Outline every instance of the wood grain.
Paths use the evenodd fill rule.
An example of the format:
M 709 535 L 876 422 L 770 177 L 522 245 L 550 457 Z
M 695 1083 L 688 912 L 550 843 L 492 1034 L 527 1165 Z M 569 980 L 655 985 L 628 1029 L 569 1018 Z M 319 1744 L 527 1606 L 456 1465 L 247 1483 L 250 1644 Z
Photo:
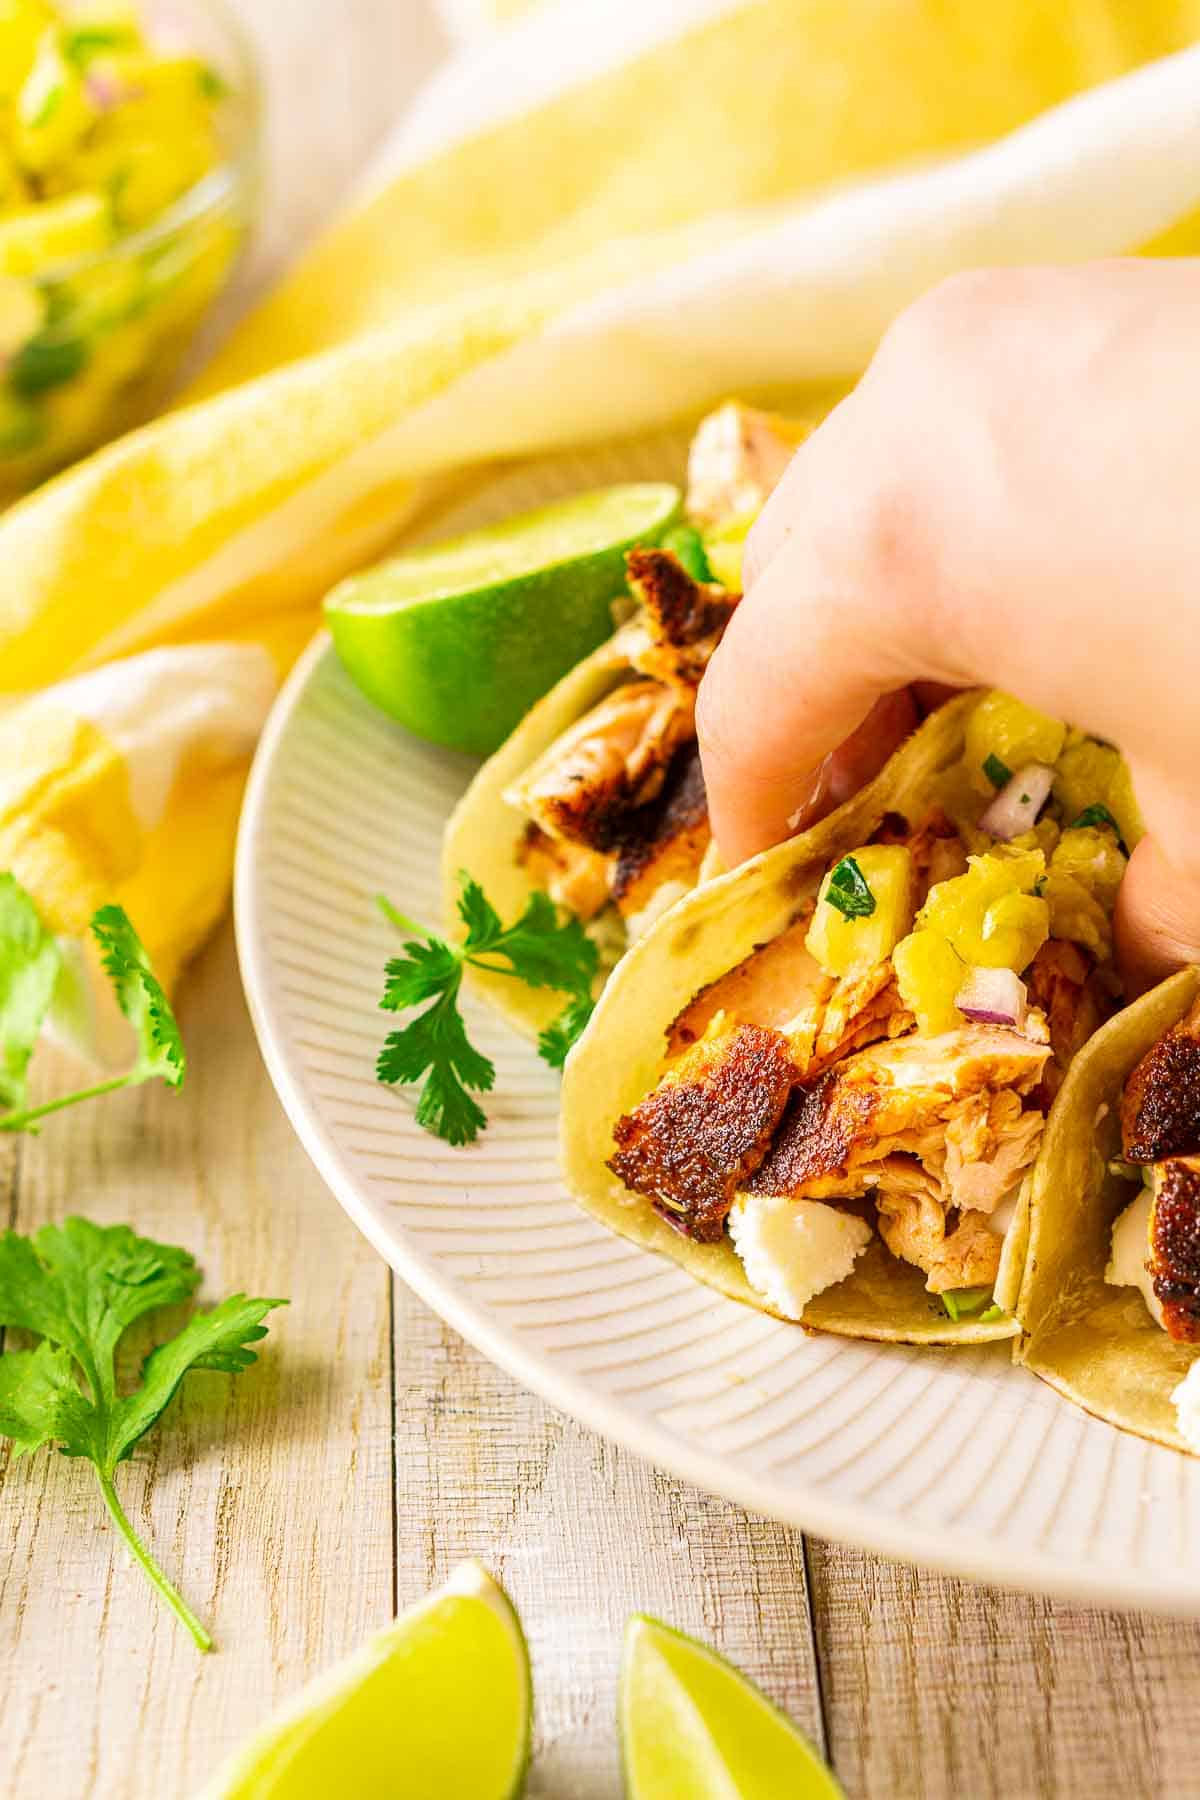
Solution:
M 201 1660 L 143 1587 L 108 1528 L 83 1467 L 46 1454 L 0 1469 L 0 1795 L 28 1800 L 185 1800 L 271 1705 L 471 1553 L 482 1556 L 511 1589 L 529 1628 L 539 1691 L 532 1796 L 593 1800 L 616 1793 L 615 1684 L 623 1622 L 633 1609 L 652 1611 L 720 1646 L 829 1749 L 849 1794 L 862 1800 L 1164 1800 L 1200 1794 L 1200 1628 L 1070 1609 L 950 1581 L 802 1538 L 664 1476 L 561 1417 L 486 1362 L 390 1277 L 321 1187 L 275 1103 L 251 1038 L 227 930 L 192 972 L 182 1008 L 195 1073 L 180 1098 L 150 1089 L 61 1117 L 35 1143 L 0 1142 L 0 1216 L 25 1230 L 70 1211 L 123 1221 L 197 1251 L 211 1296 L 235 1287 L 291 1295 L 256 1368 L 236 1381 L 203 1375 L 121 1477 L 130 1511 L 216 1635 L 220 1654 Z M 421 0 L 239 0 L 238 12 L 264 46 L 271 93 L 268 219 L 233 305 L 244 302 L 334 207 L 438 47 L 438 31 Z
M 9 1552 L 0 1570 L 0 1764 L 3 1793 L 24 1796 L 181 1796 L 194 1792 L 219 1758 L 309 1671 L 344 1653 L 390 1615 L 392 1598 L 391 1415 L 388 1273 L 326 1196 L 259 1070 L 227 932 L 201 961 L 184 999 L 181 1016 L 193 1059 L 190 1082 L 179 1096 L 148 1088 L 64 1115 L 38 1141 L 22 1143 L 14 1223 L 25 1232 L 77 1210 L 102 1223 L 132 1220 L 145 1234 L 191 1247 L 206 1273 L 203 1297 L 235 1290 L 291 1296 L 290 1308 L 274 1315 L 262 1359 L 243 1376 L 197 1375 L 118 1479 L 128 1512 L 212 1631 L 220 1653 L 201 1659 L 134 1570 L 106 1522 L 88 1465 L 45 1453 L 0 1467 L 0 1529 Z M 66 1079 L 66 1067 L 45 1069 L 46 1082 Z
M 1200 1630 L 1195 1625 L 1073 1608 L 946 1579 L 844 1548 L 810 1542 L 811 1587 L 829 1746 L 848 1793 L 900 1800 L 1076 1800 L 1168 1800 L 1200 1793 L 1195 1747 L 1200 1736 Z
M 399 1285 L 396 1302 L 396 1434 L 398 1586 L 401 1602 L 417 1597 L 468 1553 L 482 1555 L 516 1600 L 529 1634 L 538 1701 L 530 1800 L 597 1800 L 617 1793 L 616 1682 L 624 1623 L 634 1611 L 647 1611 L 720 1646 L 820 1742 L 822 1727 L 800 1535 L 673 1480 L 553 1411 L 480 1356 Z

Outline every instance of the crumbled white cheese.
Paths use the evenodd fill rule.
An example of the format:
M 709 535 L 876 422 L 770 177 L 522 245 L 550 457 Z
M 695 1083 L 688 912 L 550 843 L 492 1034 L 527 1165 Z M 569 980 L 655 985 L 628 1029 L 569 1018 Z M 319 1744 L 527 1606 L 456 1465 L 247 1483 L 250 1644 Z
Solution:
M 1153 1292 L 1152 1278 L 1146 1265 L 1149 1246 L 1149 1231 L 1152 1196 L 1149 1187 L 1143 1187 L 1134 1201 L 1121 1212 L 1112 1227 L 1111 1256 L 1105 1272 L 1105 1282 L 1115 1286 L 1134 1286 L 1140 1290 L 1151 1315 L 1159 1326 L 1163 1326 L 1162 1306 Z
M 791 1319 L 799 1319 L 810 1299 L 848 1276 L 872 1237 L 871 1227 L 862 1219 L 819 1201 L 774 1196 L 738 1195 L 728 1219 L 730 1235 L 750 1283 L 775 1311 Z
M 1193 1363 L 1187 1374 L 1172 1392 L 1171 1398 L 1176 1410 L 1178 1431 L 1190 1449 L 1200 1453 L 1200 1361 Z

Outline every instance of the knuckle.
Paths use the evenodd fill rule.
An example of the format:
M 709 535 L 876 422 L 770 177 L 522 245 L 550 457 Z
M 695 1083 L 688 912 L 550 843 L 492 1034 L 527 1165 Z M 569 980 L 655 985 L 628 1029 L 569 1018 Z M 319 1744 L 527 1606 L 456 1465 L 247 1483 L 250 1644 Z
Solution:
M 1014 322 L 1026 316 L 1040 281 L 1038 271 L 1007 268 L 982 268 L 959 271 L 939 281 L 900 314 L 884 339 L 884 351 L 910 357 L 916 353 L 922 361 L 940 363 L 976 353 L 981 344 L 992 342 L 996 333 L 1010 330 Z

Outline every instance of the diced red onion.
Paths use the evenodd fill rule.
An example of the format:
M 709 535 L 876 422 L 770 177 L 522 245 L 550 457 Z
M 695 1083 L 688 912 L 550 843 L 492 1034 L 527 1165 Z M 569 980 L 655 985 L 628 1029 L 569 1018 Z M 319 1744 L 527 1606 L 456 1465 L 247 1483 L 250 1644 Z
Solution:
M 143 87 L 121 79 L 119 75 L 99 65 L 89 69 L 85 76 L 85 86 L 90 98 L 100 111 L 108 111 L 122 102 L 144 97 L 146 91 Z
M 975 1023 L 1003 1025 L 1019 1028 L 1024 1024 L 1027 1011 L 1027 989 L 1019 976 L 1009 969 L 976 967 L 971 969 L 966 981 L 956 997 L 956 1004 L 965 1017 Z
M 1017 771 L 996 796 L 979 820 L 980 828 L 996 839 L 1008 841 L 1032 828 L 1051 791 L 1054 775 L 1053 769 L 1044 764 L 1032 763 Z

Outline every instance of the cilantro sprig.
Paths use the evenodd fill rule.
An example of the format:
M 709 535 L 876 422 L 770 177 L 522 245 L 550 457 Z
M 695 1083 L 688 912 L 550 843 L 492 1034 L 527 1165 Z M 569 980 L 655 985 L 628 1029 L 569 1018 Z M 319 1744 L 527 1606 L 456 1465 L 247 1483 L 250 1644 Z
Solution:
M 73 1104 L 160 1077 L 173 1090 L 183 1085 L 187 1061 L 177 1022 L 136 930 L 122 908 L 113 904 L 98 909 L 89 926 L 119 1006 L 135 1033 L 135 1061 L 128 1071 L 30 1108 L 27 1104 L 27 1076 L 32 1054 L 50 1009 L 64 956 L 56 939 L 43 922 L 31 897 L 10 872 L 0 874 L 0 1130 L 14 1132 L 32 1129 L 42 1119 Z
M 0 1435 L 12 1439 L 16 1458 L 54 1442 L 69 1457 L 84 1457 L 93 1464 L 104 1503 L 132 1557 L 202 1651 L 213 1648 L 209 1634 L 138 1537 L 119 1501 L 114 1480 L 116 1470 L 165 1410 L 187 1373 L 204 1369 L 238 1374 L 257 1359 L 250 1345 L 266 1336 L 265 1315 L 283 1300 L 232 1295 L 210 1311 L 193 1315 L 176 1335 L 149 1352 L 133 1387 L 118 1382 L 118 1345 L 130 1326 L 153 1310 L 189 1299 L 200 1281 L 200 1271 L 188 1251 L 140 1237 L 125 1225 L 102 1227 L 75 1216 L 27 1237 L 10 1230 L 0 1237 L 0 1326 L 18 1327 L 41 1338 L 36 1348 L 8 1350 L 0 1357 Z
M 538 1052 L 551 1066 L 559 1067 L 589 1019 L 598 958 L 596 947 L 577 918 L 562 919 L 548 895 L 534 891 L 520 916 L 506 927 L 478 883 L 462 874 L 457 909 L 466 931 L 461 943 L 451 943 L 402 914 L 383 896 L 376 901 L 385 917 L 402 932 L 417 934 L 404 942 L 404 955 L 388 962 L 381 1008 L 396 1013 L 429 1003 L 422 1012 L 387 1037 L 377 1060 L 377 1078 L 385 1084 L 422 1084 L 416 1112 L 417 1123 L 454 1146 L 472 1143 L 487 1124 L 486 1114 L 473 1095 L 492 1091 L 495 1079 L 494 1063 L 470 1043 L 458 1001 L 466 965 L 570 996 L 562 1012 L 539 1036 Z

